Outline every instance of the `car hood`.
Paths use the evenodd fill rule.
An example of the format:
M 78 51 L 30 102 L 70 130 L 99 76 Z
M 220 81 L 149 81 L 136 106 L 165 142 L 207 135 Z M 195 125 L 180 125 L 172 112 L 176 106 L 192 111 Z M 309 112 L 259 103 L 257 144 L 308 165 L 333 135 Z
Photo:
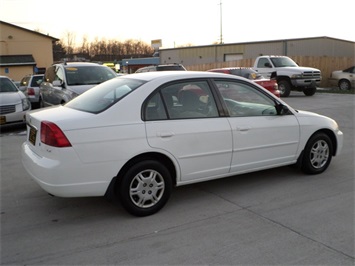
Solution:
M 93 84 L 91 85 L 69 85 L 67 86 L 71 89 L 70 90 L 79 95 L 80 94 L 81 94 L 95 86 L 99 84 Z
M 22 92 L 1 92 L 0 95 L 0 105 L 11 105 L 21 103 L 21 100 L 25 97 Z
M 293 72 L 298 71 L 301 73 L 304 72 L 311 72 L 309 71 L 316 72 L 320 72 L 320 70 L 315 68 L 307 67 L 280 67 L 277 69 L 281 70 L 285 70 Z

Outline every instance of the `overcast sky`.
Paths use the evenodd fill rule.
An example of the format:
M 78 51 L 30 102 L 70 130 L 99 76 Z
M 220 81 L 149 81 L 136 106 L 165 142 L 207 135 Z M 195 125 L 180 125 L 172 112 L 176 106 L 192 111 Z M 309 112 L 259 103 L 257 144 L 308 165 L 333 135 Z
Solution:
M 128 39 L 140 40 L 150 44 L 152 40 L 161 39 L 164 49 L 188 44 L 197 45 L 208 45 L 220 41 L 221 32 L 224 43 L 232 43 L 327 36 L 346 40 L 355 41 L 354 18 L 354 0 L 321 1 L 315 0 L 300 0 L 296 1 L 278 0 L 162 0 L 104 0 L 98 1 L 76 0 L 0 0 L 0 20 L 31 30 L 35 30 L 59 39 L 64 39 L 68 32 L 75 35 L 77 44 L 81 43 L 84 36 L 91 41 L 96 38 L 100 39 L 124 41 Z

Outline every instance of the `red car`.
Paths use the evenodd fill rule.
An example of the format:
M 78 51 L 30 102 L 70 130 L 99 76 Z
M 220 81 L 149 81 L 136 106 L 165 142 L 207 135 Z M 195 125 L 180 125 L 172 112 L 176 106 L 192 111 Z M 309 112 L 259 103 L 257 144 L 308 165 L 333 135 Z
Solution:
M 263 87 L 275 95 L 275 96 L 280 97 L 280 92 L 278 89 L 278 85 L 276 79 L 271 78 L 271 79 L 264 78 L 264 77 L 259 74 L 254 70 L 252 68 L 242 67 L 231 67 L 227 68 L 220 68 L 207 70 L 207 71 L 212 72 L 216 72 L 235 75 L 243 77 L 252 80 L 256 83 Z

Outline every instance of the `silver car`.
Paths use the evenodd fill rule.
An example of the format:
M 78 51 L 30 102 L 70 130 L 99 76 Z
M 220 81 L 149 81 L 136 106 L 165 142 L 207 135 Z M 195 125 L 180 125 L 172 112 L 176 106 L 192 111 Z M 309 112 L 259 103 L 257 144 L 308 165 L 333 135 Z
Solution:
M 338 86 L 340 90 L 350 90 L 351 88 L 355 88 L 355 65 L 344 70 L 341 70 L 333 71 L 329 80 L 331 85 L 334 86 Z
M 28 99 L 17 87 L 11 79 L 5 76 L 0 76 L 0 125 L 19 122 L 25 122 L 25 115 L 27 111 L 31 110 L 31 105 Z
M 28 98 L 30 101 L 33 108 L 39 107 L 39 87 L 43 80 L 44 76 L 43 74 L 37 74 L 33 75 L 29 74 L 22 78 L 20 83 L 19 88 Z
M 40 84 L 40 96 L 39 101 L 41 107 L 63 104 L 68 102 L 72 99 L 93 87 L 117 76 L 113 70 L 106 66 L 95 63 L 83 62 L 69 62 L 65 63 L 54 64 L 45 71 L 44 81 Z

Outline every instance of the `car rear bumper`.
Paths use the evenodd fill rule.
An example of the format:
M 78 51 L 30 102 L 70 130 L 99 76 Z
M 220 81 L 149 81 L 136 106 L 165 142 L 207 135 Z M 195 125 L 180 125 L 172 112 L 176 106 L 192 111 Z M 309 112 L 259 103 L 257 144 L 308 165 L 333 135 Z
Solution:
M 42 157 L 35 153 L 31 148 L 29 142 L 23 142 L 21 153 L 23 166 L 30 175 L 39 185 L 43 189 L 51 195 L 62 197 L 75 197 L 98 196 L 104 196 L 108 187 L 112 177 L 105 180 L 102 176 L 106 175 L 102 172 L 100 176 L 95 169 L 97 169 L 97 165 L 85 165 L 80 162 L 74 153 L 68 156 L 64 162 L 48 158 Z

